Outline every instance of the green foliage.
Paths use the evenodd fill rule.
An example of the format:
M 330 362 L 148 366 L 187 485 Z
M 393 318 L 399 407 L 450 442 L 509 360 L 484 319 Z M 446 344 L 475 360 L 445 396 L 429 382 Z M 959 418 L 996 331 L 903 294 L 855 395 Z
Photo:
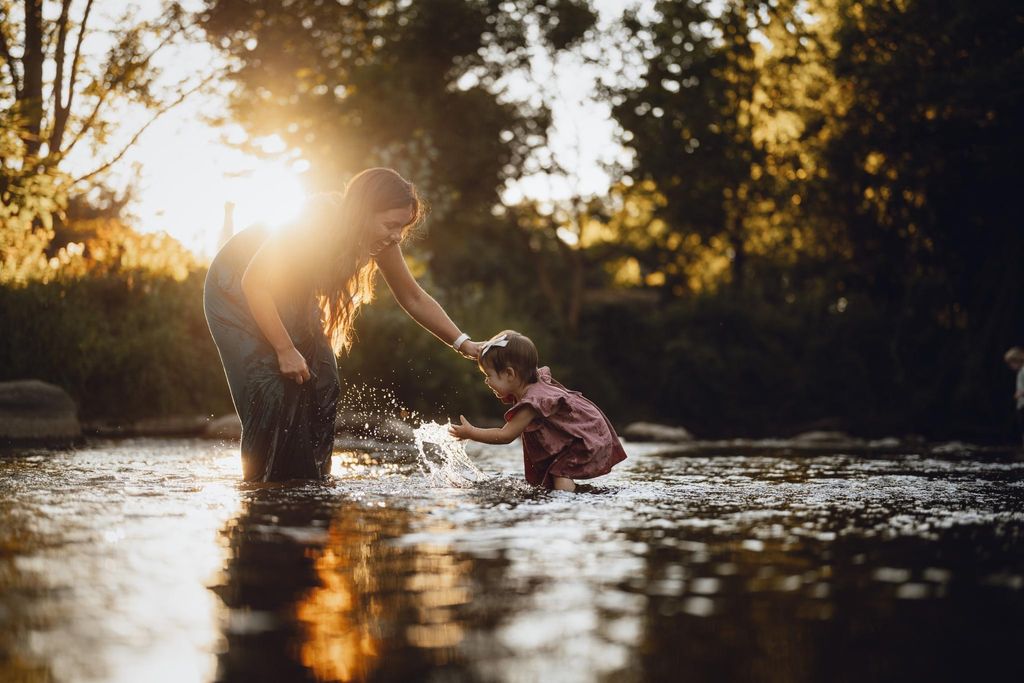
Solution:
M 50 269 L 46 252 L 54 233 L 52 217 L 66 204 L 61 176 L 53 171 L 26 167 L 22 162 L 25 156 L 25 142 L 18 133 L 9 112 L 0 113 L 0 285 L 19 283 L 41 278 Z
M 52 382 L 68 390 L 78 402 L 81 416 L 119 418 L 228 411 L 231 407 L 216 350 L 210 338 L 202 308 L 203 271 L 189 252 L 165 234 L 139 234 L 117 218 L 122 206 L 93 206 L 78 196 L 58 222 L 59 235 L 39 217 L 36 222 L 47 227 L 27 234 L 38 237 L 30 250 L 23 241 L 7 252 L 21 260 L 21 269 L 5 269 L 0 288 L 0 318 L 4 332 L 0 337 L 0 380 L 35 378 Z M 8 238 L 20 224 L 5 221 L 1 234 Z M 46 196 L 41 193 L 29 197 L 37 201 Z
M 643 275 L 661 268 L 665 288 L 679 294 L 710 277 L 744 285 L 732 293 L 703 287 L 704 295 L 674 304 L 676 329 L 675 361 L 659 375 L 681 384 L 655 399 L 659 409 L 680 405 L 699 424 L 715 425 L 714 408 L 755 430 L 832 413 L 859 427 L 889 424 L 935 433 L 1002 434 L 1010 405 L 1001 351 L 1024 338 L 1024 239 L 1011 205 L 1022 148 L 1014 127 L 1024 112 L 1021 11 L 1015 3 L 947 2 L 940 11 L 926 2 L 882 0 L 819 1 L 806 4 L 725 2 L 720 9 L 697 3 L 659 3 L 651 21 L 632 21 L 633 44 L 647 51 L 645 80 L 624 91 L 614 111 L 638 156 L 633 175 L 654 185 L 642 191 L 664 198 L 647 230 L 629 244 Z M 771 42 L 770 51 L 753 41 L 752 27 Z M 819 394 L 806 374 L 811 373 L 831 390 Z M 679 377 L 691 377 L 700 391 L 688 392 Z M 701 395 L 714 410 L 691 405 Z M 846 313 L 827 316 L 841 301 Z
M 713 294 L 667 305 L 608 304 L 590 308 L 583 324 L 587 342 L 567 357 L 566 383 L 585 392 L 620 423 L 636 419 L 657 420 L 684 425 L 700 437 L 778 436 L 816 428 L 841 429 L 864 435 L 884 436 L 917 433 L 935 437 L 984 439 L 1007 433 L 1009 412 L 988 401 L 980 404 L 978 385 L 961 394 L 958 382 L 967 339 L 960 333 L 937 339 L 931 328 L 919 323 L 895 330 L 866 295 L 844 301 L 842 312 L 828 299 L 809 297 L 792 304 L 777 304 L 760 298 Z M 998 357 L 989 364 L 998 368 Z
M 647 74 L 634 89 L 626 89 L 615 108 L 615 116 L 632 135 L 631 145 L 637 154 L 637 172 L 642 179 L 651 180 L 668 201 L 657 211 L 670 227 L 661 240 L 665 247 L 674 235 L 695 235 L 706 246 L 719 239 L 731 249 L 735 280 L 741 278 L 746 245 L 743 224 L 755 191 L 751 177 L 751 165 L 763 164 L 764 150 L 754 143 L 754 126 L 749 107 L 758 77 L 747 19 L 757 17 L 742 3 L 724 2 L 717 17 L 706 3 L 658 2 L 659 20 L 635 32 L 637 48 L 648 51 Z M 685 273 L 670 263 L 666 265 L 667 284 L 680 294 L 689 287 Z
M 0 380 L 32 378 L 52 382 L 68 390 L 78 402 L 81 416 L 130 418 L 166 414 L 223 413 L 232 409 L 222 370 L 202 312 L 203 271 L 194 271 L 183 281 L 142 271 L 130 278 L 123 274 L 59 280 L 49 283 L 32 282 L 22 287 L 0 287 L 0 319 L 4 320 L 5 333 L 0 336 Z
M 1005 349 L 1024 338 L 1024 269 L 1024 241 L 1013 201 L 1019 181 L 1019 160 L 1024 150 L 1016 123 L 1024 117 L 1024 68 L 1019 47 L 1024 39 L 1024 16 L 1018 3 L 947 3 L 941 12 L 924 2 L 840 2 L 833 69 L 841 86 L 851 94 L 850 103 L 825 153 L 830 175 L 820 186 L 846 227 L 852 258 L 840 281 L 847 289 L 867 292 L 896 335 L 920 339 L 919 352 L 937 363 L 948 357 L 956 371 L 945 391 L 964 414 L 992 422 L 1003 413 L 1005 370 L 998 361 Z M 943 354 L 952 339 L 960 343 L 962 355 Z
M 339 359 L 339 373 L 344 387 L 364 385 L 388 387 L 403 405 L 430 419 L 458 418 L 459 414 L 487 419 L 499 419 L 505 410 L 483 383 L 483 377 L 474 361 L 466 359 L 441 343 L 406 315 L 386 293 L 361 312 L 356 325 L 357 339 L 349 355 Z M 452 318 L 477 340 L 486 339 L 503 329 L 516 329 L 532 337 L 540 349 L 555 349 L 553 336 L 533 317 L 522 314 L 501 288 L 466 287 L 437 297 Z M 426 288 L 438 293 L 427 281 Z M 541 363 L 550 362 L 542 356 Z

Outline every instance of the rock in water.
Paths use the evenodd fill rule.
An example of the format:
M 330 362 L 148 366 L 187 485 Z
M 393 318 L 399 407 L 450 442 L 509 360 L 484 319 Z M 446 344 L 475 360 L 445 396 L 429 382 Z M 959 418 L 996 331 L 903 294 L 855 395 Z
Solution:
M 625 438 L 632 441 L 642 441 L 674 443 L 692 441 L 693 437 L 685 428 L 669 426 L 646 422 L 636 422 L 628 425 L 622 433 Z
M 26 446 L 33 445 L 53 447 L 66 447 L 80 440 L 82 433 L 74 400 L 60 387 L 37 380 L 0 382 L 0 446 Z

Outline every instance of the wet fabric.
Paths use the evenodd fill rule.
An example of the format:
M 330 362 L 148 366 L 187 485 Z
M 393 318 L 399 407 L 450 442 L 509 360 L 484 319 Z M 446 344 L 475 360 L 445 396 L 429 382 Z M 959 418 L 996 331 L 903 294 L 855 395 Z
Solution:
M 614 465 L 626 459 L 626 454 L 611 423 L 598 406 L 576 391 L 569 390 L 553 379 L 548 367 L 540 367 L 538 371 L 538 381 L 529 385 L 520 399 L 505 414 L 506 422 L 526 404 L 539 415 L 527 427 L 522 435 L 525 475 L 529 484 L 552 488 L 554 476 L 572 479 L 588 479 L 607 474 Z
M 340 390 L 335 356 L 322 327 L 320 310 L 311 288 L 297 279 L 286 292 L 275 292 L 275 301 L 281 318 L 295 345 L 310 367 L 311 379 L 300 385 L 280 374 L 276 353 L 257 326 L 241 288 L 241 278 L 252 257 L 268 237 L 267 231 L 258 228 L 250 228 L 239 233 L 226 243 L 214 259 L 207 275 L 204 292 L 204 307 L 209 327 L 221 357 L 234 405 L 242 424 L 241 454 L 244 480 L 249 481 L 282 481 L 290 479 L 321 479 L 329 475 L 333 443 L 335 414 Z

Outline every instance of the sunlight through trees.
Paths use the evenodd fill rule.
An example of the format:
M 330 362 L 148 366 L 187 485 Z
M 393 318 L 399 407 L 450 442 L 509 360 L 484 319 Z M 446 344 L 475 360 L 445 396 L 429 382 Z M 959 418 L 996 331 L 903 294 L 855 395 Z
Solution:
M 245 131 L 233 144 L 270 164 L 294 159 L 306 190 L 336 189 L 361 168 L 387 164 L 417 182 L 433 207 L 428 228 L 409 249 L 415 270 L 453 311 L 479 321 L 478 337 L 516 322 L 547 348 L 567 380 L 616 410 L 702 423 L 712 433 L 838 418 L 860 429 L 969 429 L 993 435 L 1002 428 L 1000 351 L 1024 336 L 1024 239 L 1011 205 L 1019 181 L 1023 16 L 1015 2 L 947 2 L 941 9 L 917 0 L 750 0 L 627 3 L 617 18 L 590 2 L 468 0 L 281 3 L 259 0 L 152 3 L 145 12 L 110 15 L 110 4 L 88 0 L 0 2 L 0 196 L 1 285 L 10 293 L 30 284 L 112 277 L 134 283 L 160 277 L 185 284 L 203 267 L 173 239 L 137 234 L 131 192 L 108 182 L 110 169 L 146 126 L 122 126 L 123 107 L 139 107 L 155 118 L 209 82 L 229 93 L 229 107 L 209 117 Z M 565 104 L 552 68 L 568 64 L 593 82 L 593 107 L 610 113 L 617 140 L 591 140 L 577 127 L 575 151 L 553 144 L 554 111 Z M 159 55 L 199 42 L 219 56 L 203 71 L 178 72 Z M 384 304 L 364 317 L 362 334 L 417 339 Z M 404 398 L 414 403 L 445 381 L 411 367 L 395 379 L 419 387 Z M 582 158 L 603 158 L 610 186 L 597 194 L 583 182 Z M 353 362 L 369 369 L 387 361 L 373 350 L 355 348 Z M 39 313 L 12 297 L 7 320 L 28 319 Z M 85 146 L 97 150 L 87 171 L 66 161 Z M 539 197 L 508 190 L 546 183 L 562 194 Z M 620 394 L 632 377 L 646 382 L 641 403 Z M 104 42 L 94 28 L 101 15 L 120 28 Z M 273 181 L 260 193 L 293 204 Z M 588 145 L 607 145 L 600 154 L 582 155 Z M 423 363 L 445 363 L 423 348 Z M 286 152 L 265 148 L 272 136 Z

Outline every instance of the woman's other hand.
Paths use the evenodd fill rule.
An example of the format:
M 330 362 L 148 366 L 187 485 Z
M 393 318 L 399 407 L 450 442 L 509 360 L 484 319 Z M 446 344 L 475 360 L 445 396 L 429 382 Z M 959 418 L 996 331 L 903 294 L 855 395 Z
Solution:
M 278 353 L 278 360 L 281 374 L 301 385 L 306 381 L 310 379 L 311 374 L 305 359 L 294 346 L 286 350 Z
M 474 428 L 466 419 L 464 416 L 460 415 L 460 424 L 450 424 L 448 431 L 450 435 L 458 439 L 464 439 L 471 438 L 471 433 Z
M 458 352 L 465 357 L 474 360 L 478 359 L 482 345 L 482 343 L 469 340 L 462 343 Z

